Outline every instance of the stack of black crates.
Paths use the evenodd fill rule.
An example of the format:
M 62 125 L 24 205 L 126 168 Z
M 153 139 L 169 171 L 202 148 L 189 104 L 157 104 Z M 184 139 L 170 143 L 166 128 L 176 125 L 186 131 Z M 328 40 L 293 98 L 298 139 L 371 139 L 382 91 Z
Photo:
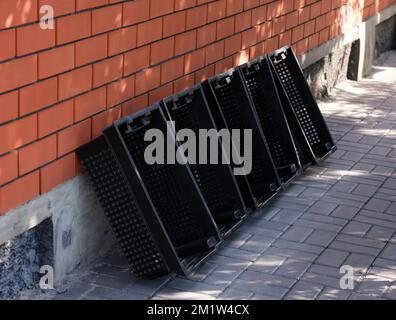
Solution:
M 103 135 L 77 151 L 86 171 L 90 177 L 94 189 L 133 273 L 138 277 L 153 278 L 170 273 L 174 273 L 187 276 L 220 247 L 224 241 L 246 218 L 249 214 L 267 203 L 310 165 L 315 165 L 337 149 L 317 104 L 311 92 L 298 62 L 291 48 L 283 48 L 270 55 L 264 56 L 222 74 L 213 77 L 183 92 L 167 98 L 144 110 L 117 121 L 103 131 Z M 169 164 L 148 164 L 145 160 L 145 151 L 150 143 L 144 139 L 146 132 L 151 129 L 160 130 L 167 139 L 174 139 L 176 132 L 182 129 L 189 129 L 198 135 L 200 129 L 252 130 L 252 168 L 248 175 L 234 175 L 235 164 L 224 164 L 219 157 L 218 164 L 181 163 Z M 224 152 L 219 138 L 219 151 Z M 178 141 L 172 140 L 173 146 L 178 147 Z

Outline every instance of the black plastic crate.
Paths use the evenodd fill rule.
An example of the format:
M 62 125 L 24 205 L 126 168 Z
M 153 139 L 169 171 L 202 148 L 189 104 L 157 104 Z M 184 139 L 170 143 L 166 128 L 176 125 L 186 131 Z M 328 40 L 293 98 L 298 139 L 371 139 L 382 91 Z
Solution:
M 162 105 L 169 120 L 174 121 L 176 131 L 183 129 L 190 129 L 194 132 L 196 139 L 196 163 L 190 164 L 191 170 L 221 233 L 226 236 L 241 223 L 246 216 L 247 210 L 238 187 L 230 164 L 223 164 L 223 158 L 222 145 L 220 139 L 217 141 L 218 153 L 217 164 L 211 164 L 209 160 L 210 152 L 208 147 L 206 151 L 208 158 L 205 164 L 199 163 L 199 131 L 203 129 L 208 130 L 217 130 L 206 100 L 200 85 L 198 85 L 181 93 L 163 100 Z
M 153 128 L 161 130 L 165 135 L 167 131 L 166 120 L 161 108 L 157 105 L 129 117 L 118 121 L 104 131 L 103 137 L 86 146 L 79 149 L 78 154 L 88 172 L 101 204 L 135 275 L 139 277 L 147 277 L 151 278 L 173 272 L 182 275 L 187 275 L 198 266 L 210 255 L 214 252 L 220 243 L 220 237 L 215 223 L 188 166 L 176 164 L 172 165 L 163 164 L 148 165 L 144 159 L 145 148 L 150 142 L 144 141 L 145 131 Z
M 295 144 L 289 128 L 271 71 L 267 57 L 262 57 L 240 66 L 241 71 L 260 123 L 279 176 L 283 184 L 287 184 L 299 174 L 301 167 Z
M 280 94 L 283 95 L 282 100 L 289 122 L 291 128 L 295 135 L 304 158 L 302 162 L 309 162 L 316 163 L 324 159 L 336 150 L 336 147 L 326 123 L 316 101 L 311 92 L 300 65 L 291 47 L 286 47 L 277 51 L 269 56 L 274 74 L 278 81 L 278 89 Z
M 217 127 L 221 129 L 225 128 L 229 129 L 252 130 L 253 148 L 252 171 L 246 177 L 250 189 L 253 196 L 253 201 L 255 208 L 263 205 L 279 192 L 281 183 L 263 133 L 254 110 L 253 105 L 243 81 L 241 73 L 239 69 L 233 69 L 227 72 L 209 79 L 202 84 L 206 96 Z M 241 141 L 242 147 L 243 150 L 243 141 Z M 247 193 L 245 190 L 245 195 L 247 198 Z

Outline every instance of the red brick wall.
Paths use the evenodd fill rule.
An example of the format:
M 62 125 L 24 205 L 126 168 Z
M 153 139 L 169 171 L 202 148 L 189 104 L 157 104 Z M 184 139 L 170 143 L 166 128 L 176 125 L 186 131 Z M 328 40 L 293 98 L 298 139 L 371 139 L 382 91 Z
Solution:
M 80 169 L 74 150 L 99 135 L 102 128 L 116 119 L 145 107 L 161 98 L 188 87 L 214 74 L 290 43 L 301 54 L 325 42 L 396 2 L 395 0 L 162 0 L 0 0 L 0 215 L 51 189 L 79 173 Z M 45 4 L 53 5 L 56 17 L 56 30 L 42 30 L 39 26 L 39 7 Z

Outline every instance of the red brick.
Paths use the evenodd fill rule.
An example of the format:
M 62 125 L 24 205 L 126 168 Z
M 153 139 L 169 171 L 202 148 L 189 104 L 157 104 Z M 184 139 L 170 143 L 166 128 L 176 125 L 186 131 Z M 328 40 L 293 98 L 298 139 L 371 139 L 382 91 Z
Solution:
M 195 71 L 205 66 L 205 48 L 191 52 L 185 56 L 185 60 L 184 73 L 187 74 Z
M 241 49 L 242 34 L 236 34 L 235 35 L 228 38 L 224 41 L 225 43 L 224 55 L 227 56 L 228 56 L 235 53 Z
M 132 98 L 134 96 L 135 86 L 135 77 L 131 76 L 112 83 L 107 86 L 107 108 L 110 108 L 122 102 Z
M 32 85 L 25 87 L 20 90 L 20 105 L 19 110 L 20 116 L 31 113 L 38 110 L 57 102 L 58 87 L 57 78 L 50 78 L 50 79 L 38 82 Z
M 18 91 L 14 91 L 6 94 L 0 95 L 0 123 L 6 122 L 16 118 L 18 115 Z
M 33 141 L 37 138 L 37 115 L 36 114 L 11 122 L 5 125 L 0 126 L 0 154 L 2 154 L 22 146 Z
M 256 28 L 252 28 L 242 33 L 242 44 L 241 49 L 245 49 L 257 43 L 257 30 Z
M 37 141 L 19 150 L 19 174 L 23 175 L 55 159 L 56 159 L 57 148 L 56 143 L 56 134 L 39 141 Z
M 167 14 L 168 14 L 174 11 L 174 4 L 175 0 L 163 0 L 159 1 L 151 1 L 150 13 L 150 17 L 153 18 Z
M 215 74 L 215 70 L 214 65 L 210 65 L 212 66 L 209 66 L 196 72 L 195 77 L 195 82 L 198 83 L 207 79 Z
M 162 38 L 162 34 L 163 26 L 162 18 L 158 18 L 158 19 L 148 21 L 138 25 L 137 36 L 137 42 L 138 46 L 141 46 L 148 43 L 153 42 Z
M 94 65 L 93 74 L 93 87 L 97 87 L 110 82 L 118 79 L 122 77 L 123 69 L 123 55 L 119 55 L 112 58 L 99 62 Z
M 208 9 L 206 5 L 205 6 L 201 6 L 194 8 L 191 9 L 187 11 L 187 15 L 186 20 L 187 20 L 186 27 L 188 29 L 192 29 L 203 25 L 206 24 L 207 20 L 207 11 Z
M 251 24 L 252 17 L 251 12 L 243 12 L 245 13 L 238 14 L 235 18 L 235 32 L 239 32 L 247 29 L 250 28 Z
M 154 90 L 149 93 L 149 104 L 152 105 L 161 100 L 173 94 L 173 83 L 167 83 L 169 84 L 160 87 Z
M 231 18 L 227 18 L 218 22 L 217 23 L 217 40 L 222 39 L 231 35 L 235 32 L 235 18 L 233 17 L 229 17 Z
M 100 89 L 94 90 L 82 95 L 75 98 L 74 105 L 74 114 L 75 122 L 78 122 L 97 113 L 106 109 L 106 87 L 101 87 Z
M 224 41 L 220 41 L 220 42 L 215 43 L 205 48 L 206 54 L 205 62 L 206 64 L 207 65 L 222 59 L 224 56 Z
M 108 4 L 108 0 L 76 0 L 77 11 L 78 10 L 82 10 L 92 8 L 103 5 Z M 71 2 L 73 1 L 68 0 Z
M 173 59 L 161 65 L 161 84 L 163 84 L 171 81 L 182 76 L 183 76 L 184 57 L 178 57 L 180 58 Z
M 36 197 L 40 194 L 39 177 L 38 171 L 18 179 L 0 189 L 0 215 L 4 215 L 6 213 L 10 210 L 19 206 Z
M 175 39 L 175 55 L 178 55 L 183 54 L 189 51 L 196 49 L 197 33 L 195 30 L 191 30 L 193 31 L 186 32 L 176 36 Z
M 109 34 L 109 51 L 108 49 L 109 56 L 115 55 L 122 52 L 130 50 L 136 47 L 137 41 L 137 30 L 136 26 L 132 26 L 115 31 Z
M 12 58 L 16 55 L 16 40 L 15 29 L 9 29 L 11 30 L 0 31 L 0 61 Z
M 195 79 L 193 74 L 189 74 L 179 79 L 174 82 L 174 92 L 176 92 L 177 93 L 187 89 L 193 86 L 195 82 Z
M 28 26 L 17 29 L 17 55 L 23 55 L 48 48 L 55 45 L 55 30 L 48 29 L 42 30 L 39 24 L 35 24 Z
M 56 20 L 57 40 L 57 44 L 62 44 L 78 40 L 87 37 L 91 35 L 91 12 L 90 11 L 68 16 L 63 17 Z
M 180 10 L 190 8 L 196 5 L 196 0 L 178 0 L 176 1 L 175 2 L 175 10 Z
M 163 37 L 168 37 L 182 32 L 186 30 L 186 16 L 185 11 L 181 11 L 164 17 L 163 20 Z
M 102 134 L 102 130 L 108 126 L 109 126 L 115 121 L 121 118 L 121 106 L 117 106 L 117 107 L 107 110 L 106 111 L 99 114 L 92 118 L 92 138 L 94 139 L 98 137 Z
M 69 44 L 71 45 L 64 46 L 39 53 L 39 58 L 38 67 L 39 73 L 39 79 L 42 79 L 73 69 L 75 64 L 74 44 Z
M 150 50 L 151 54 L 150 61 L 151 65 L 157 64 L 162 61 L 170 59 L 174 54 L 174 48 L 175 46 L 173 37 L 166 39 L 153 43 Z
M 123 4 L 123 25 L 125 26 L 134 24 L 148 20 L 150 15 L 149 13 L 150 11 L 150 1 L 144 0 L 135 0 Z
M 18 176 L 18 154 L 15 150 L 1 157 L 0 158 L 0 185 L 2 185 L 14 179 Z
M 0 3 L 0 29 L 7 28 L 23 24 L 29 23 L 34 21 L 38 18 L 37 14 L 38 14 L 37 0 L 2 0 Z
M 14 60 L 0 64 L 0 93 L 34 82 L 37 80 L 37 55 L 32 55 L 26 57 Z
M 216 41 L 216 23 L 212 23 L 204 26 L 198 29 L 197 34 L 197 47 L 201 47 L 205 46 L 210 43 Z
M 208 22 L 211 22 L 224 18 L 226 14 L 226 0 L 219 0 L 208 4 Z
M 49 5 L 53 7 L 54 9 L 54 15 L 55 17 L 65 15 L 69 13 L 71 13 L 75 11 L 75 1 L 65 0 L 40 0 L 39 3 L 39 8 L 40 8 L 45 5 Z
M 121 27 L 122 23 L 122 5 L 120 4 L 118 5 L 110 6 L 98 9 L 92 12 L 92 34 L 96 34 L 101 33 L 115 29 Z
M 143 94 L 145 95 L 140 96 L 122 104 L 122 116 L 124 117 L 134 113 L 147 107 L 149 103 L 148 102 L 148 94 Z
M 244 9 L 246 10 L 256 7 L 260 4 L 260 0 L 244 0 Z
M 61 156 L 74 150 L 80 146 L 88 143 L 91 139 L 91 119 L 88 119 L 82 122 L 65 129 L 57 134 L 58 136 L 58 156 Z
M 107 35 L 102 35 L 94 37 L 84 40 L 80 41 L 75 44 L 75 48 L 76 52 L 75 51 L 76 66 L 84 65 L 107 57 L 108 48 L 107 47 Z
M 251 13 L 252 25 L 256 25 L 264 23 L 267 19 L 267 6 L 262 6 L 252 11 Z M 250 11 L 248 11 L 249 12 L 250 14 Z
M 144 70 L 137 74 L 136 77 L 135 91 L 136 95 L 139 95 L 143 93 L 151 90 L 159 86 L 161 81 L 160 72 L 160 66 L 157 66 L 157 67 Z
M 136 72 L 149 66 L 150 61 L 150 46 L 145 46 L 131 51 L 124 54 L 124 75 L 128 75 L 132 73 Z
M 216 74 L 225 72 L 226 71 L 233 67 L 233 66 L 237 64 L 235 64 L 233 63 L 233 59 L 232 57 L 228 57 L 228 58 L 223 59 L 217 62 L 215 66 L 215 70 Z
M 227 0 L 227 8 L 226 12 L 227 16 L 234 15 L 238 13 L 243 11 L 243 1 L 239 0 Z
M 57 160 L 41 169 L 40 172 L 40 183 L 41 193 L 45 193 L 49 191 L 58 185 L 72 178 L 76 175 L 76 156 L 74 152 L 62 158 Z
M 41 111 L 38 115 L 38 134 L 39 138 L 46 136 L 52 133 L 72 124 L 74 119 L 74 109 L 73 111 L 74 101 L 70 100 L 63 103 L 57 105 L 48 109 Z
M 92 88 L 92 65 L 88 66 L 74 70 L 65 74 L 60 75 L 58 84 L 59 88 L 59 100 L 63 100 L 87 91 Z

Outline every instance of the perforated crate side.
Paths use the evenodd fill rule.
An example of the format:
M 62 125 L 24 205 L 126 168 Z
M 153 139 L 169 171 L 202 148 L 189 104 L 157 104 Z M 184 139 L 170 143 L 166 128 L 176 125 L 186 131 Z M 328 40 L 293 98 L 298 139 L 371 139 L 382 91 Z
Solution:
M 128 129 L 128 120 L 124 121 L 117 124 L 122 136 L 124 143 L 132 158 L 140 177 L 163 224 L 176 250 L 190 243 L 194 243 L 198 240 L 208 240 L 219 241 L 219 235 L 215 224 L 195 182 L 192 175 L 189 171 L 188 166 L 177 164 L 154 164 L 150 165 L 145 161 L 144 154 L 147 147 L 152 142 L 144 141 L 145 132 L 150 129 L 158 129 L 163 132 L 165 136 L 167 131 L 165 118 L 158 104 L 150 109 L 149 113 L 142 114 L 141 118 L 137 117 L 132 121 L 140 121 L 145 117 L 150 118 L 143 128 L 130 132 Z
M 300 164 L 295 145 L 280 102 L 276 86 L 266 58 L 261 58 L 248 63 L 240 67 L 249 93 L 251 97 L 262 129 L 266 139 L 273 159 L 282 182 L 288 182 L 293 178 L 298 175 Z
M 219 153 L 218 164 L 200 164 L 198 163 L 189 165 L 197 183 L 215 220 L 220 227 L 230 228 L 245 215 L 246 209 L 242 199 L 230 166 L 226 164 L 222 164 L 222 152 L 220 140 L 218 146 Z M 193 88 L 176 96 L 168 98 L 163 101 L 163 106 L 167 113 L 170 120 L 174 121 L 176 130 L 190 129 L 199 137 L 199 130 L 204 129 L 208 130 L 216 128 L 207 105 L 200 85 Z M 200 151 L 196 150 L 197 156 Z
M 320 160 L 335 151 L 335 145 L 324 119 L 314 97 L 313 96 L 307 83 L 297 59 L 291 48 L 283 48 L 271 55 L 270 59 L 286 93 L 289 101 L 293 109 L 317 160 Z
M 150 232 L 143 219 L 141 214 L 138 210 L 121 171 L 116 161 L 103 136 L 102 136 L 90 144 L 78 150 L 78 154 L 82 161 L 83 166 L 89 175 L 94 190 L 119 243 L 121 248 L 129 263 L 131 269 L 137 277 L 150 277 L 169 273 L 168 269 L 152 237 Z
M 239 70 L 232 70 L 224 74 L 209 79 L 210 86 L 215 97 L 216 105 L 211 106 L 211 108 L 219 108 L 226 124 L 229 129 L 238 129 L 243 130 L 248 129 L 252 130 L 253 138 L 253 148 L 252 171 L 247 177 L 250 186 L 253 193 L 259 204 L 264 204 L 278 192 L 280 185 L 280 181 L 278 176 L 264 136 L 261 129 L 254 111 Z

